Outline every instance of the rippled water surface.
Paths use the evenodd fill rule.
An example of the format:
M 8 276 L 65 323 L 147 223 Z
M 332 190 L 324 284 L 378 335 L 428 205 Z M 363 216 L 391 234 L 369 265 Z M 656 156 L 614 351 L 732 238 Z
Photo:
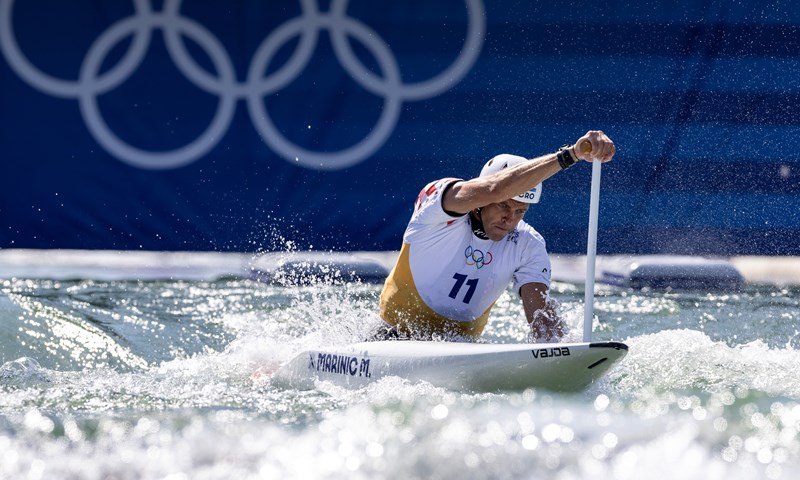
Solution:
M 239 279 L 208 281 L 125 281 L 84 278 L 68 281 L 12 279 L 0 282 L 0 478 L 92 479 L 355 478 L 443 478 L 800 479 L 800 376 L 795 371 L 800 362 L 800 289 L 754 285 L 737 294 L 640 292 L 600 287 L 595 305 L 594 340 L 622 340 L 630 346 L 629 355 L 600 381 L 582 393 L 565 395 L 533 390 L 492 394 L 460 393 L 390 377 L 358 391 L 320 384 L 312 391 L 281 390 L 270 385 L 268 372 L 307 347 L 357 342 L 376 321 L 379 286 L 352 284 L 283 287 Z M 526 333 L 518 299 L 508 293 L 497 302 L 485 342 L 523 342 Z M 575 324 L 568 339 L 580 341 L 583 286 L 557 282 L 554 289 L 564 315 Z

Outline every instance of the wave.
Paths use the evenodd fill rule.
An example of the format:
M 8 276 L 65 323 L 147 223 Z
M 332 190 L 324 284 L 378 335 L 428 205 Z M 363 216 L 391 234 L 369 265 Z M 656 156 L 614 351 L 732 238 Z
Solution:
M 768 395 L 800 400 L 800 379 L 793 370 L 800 361 L 800 352 L 789 345 L 782 347 L 772 347 L 762 340 L 755 340 L 745 344 L 733 345 L 723 341 L 716 341 L 704 332 L 690 329 L 670 329 L 651 334 L 638 336 L 625 340 L 629 347 L 629 354 L 609 376 L 615 390 L 620 394 L 635 396 L 642 392 L 662 392 L 680 390 L 691 390 L 715 393 L 720 392 L 743 392 L 758 391 Z

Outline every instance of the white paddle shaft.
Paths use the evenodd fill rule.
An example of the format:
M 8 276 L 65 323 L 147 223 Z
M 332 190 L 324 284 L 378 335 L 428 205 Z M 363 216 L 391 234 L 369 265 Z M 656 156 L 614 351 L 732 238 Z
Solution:
M 597 237 L 599 210 L 599 203 L 601 172 L 601 167 L 602 163 L 599 161 L 592 161 L 592 175 L 590 199 L 590 207 L 586 263 L 585 300 L 583 342 L 590 342 L 592 334 L 594 290 L 596 255 Z

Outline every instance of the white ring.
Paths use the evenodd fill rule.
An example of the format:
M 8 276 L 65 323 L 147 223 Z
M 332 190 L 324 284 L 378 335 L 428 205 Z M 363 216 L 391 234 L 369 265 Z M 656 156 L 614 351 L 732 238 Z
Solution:
M 290 142 L 275 127 L 265 108 L 261 96 L 248 96 L 248 105 L 251 118 L 255 126 L 275 152 L 284 158 L 311 169 L 324 170 L 342 169 L 360 162 L 381 147 L 395 126 L 401 110 L 402 102 L 399 95 L 399 88 L 394 88 L 387 92 L 382 113 L 377 125 L 360 143 L 346 149 L 332 153 L 316 152 L 305 149 Z M 368 41 L 374 36 L 374 32 L 358 22 L 347 19 L 348 31 L 371 48 L 382 70 L 390 80 L 389 84 L 399 87 L 400 75 L 396 62 L 385 43 Z M 282 43 L 272 42 L 273 47 L 259 52 L 265 57 L 263 61 L 265 67 L 269 65 L 269 60 Z M 332 29 L 333 16 L 319 17 L 320 25 Z M 291 38 L 291 30 L 286 30 L 284 34 Z M 292 25 L 302 26 L 298 21 Z
M 100 144 L 115 156 L 136 167 L 148 169 L 162 169 L 177 168 L 191 163 L 205 154 L 215 146 L 225 133 L 229 126 L 235 111 L 236 99 L 230 90 L 220 92 L 220 102 L 215 116 L 208 128 L 195 140 L 186 146 L 170 151 L 146 151 L 131 146 L 121 140 L 108 127 L 102 118 L 97 102 L 97 97 L 92 90 L 82 93 L 79 99 L 82 113 L 89 129 Z M 99 70 L 106 55 L 119 41 L 127 36 L 129 30 L 136 28 L 136 24 L 143 22 L 164 28 L 166 17 L 162 15 L 133 17 L 117 23 L 105 32 L 91 47 L 82 66 L 80 76 L 81 84 L 87 84 Z M 185 33 L 189 33 L 199 45 L 203 46 L 209 54 L 217 71 L 225 72 L 225 66 L 229 69 L 223 76 L 232 79 L 233 75 L 232 68 L 222 50 L 215 47 L 213 36 L 197 35 L 200 29 L 192 27 L 192 23 L 181 17 L 176 24 Z

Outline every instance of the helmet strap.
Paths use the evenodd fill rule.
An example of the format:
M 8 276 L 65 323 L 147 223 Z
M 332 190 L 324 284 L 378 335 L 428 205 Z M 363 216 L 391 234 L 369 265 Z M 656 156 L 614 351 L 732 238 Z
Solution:
M 488 240 L 489 238 L 484 229 L 483 223 L 481 217 L 481 208 L 477 208 L 469 212 L 469 217 L 472 230 L 475 236 L 479 238 L 484 240 Z

